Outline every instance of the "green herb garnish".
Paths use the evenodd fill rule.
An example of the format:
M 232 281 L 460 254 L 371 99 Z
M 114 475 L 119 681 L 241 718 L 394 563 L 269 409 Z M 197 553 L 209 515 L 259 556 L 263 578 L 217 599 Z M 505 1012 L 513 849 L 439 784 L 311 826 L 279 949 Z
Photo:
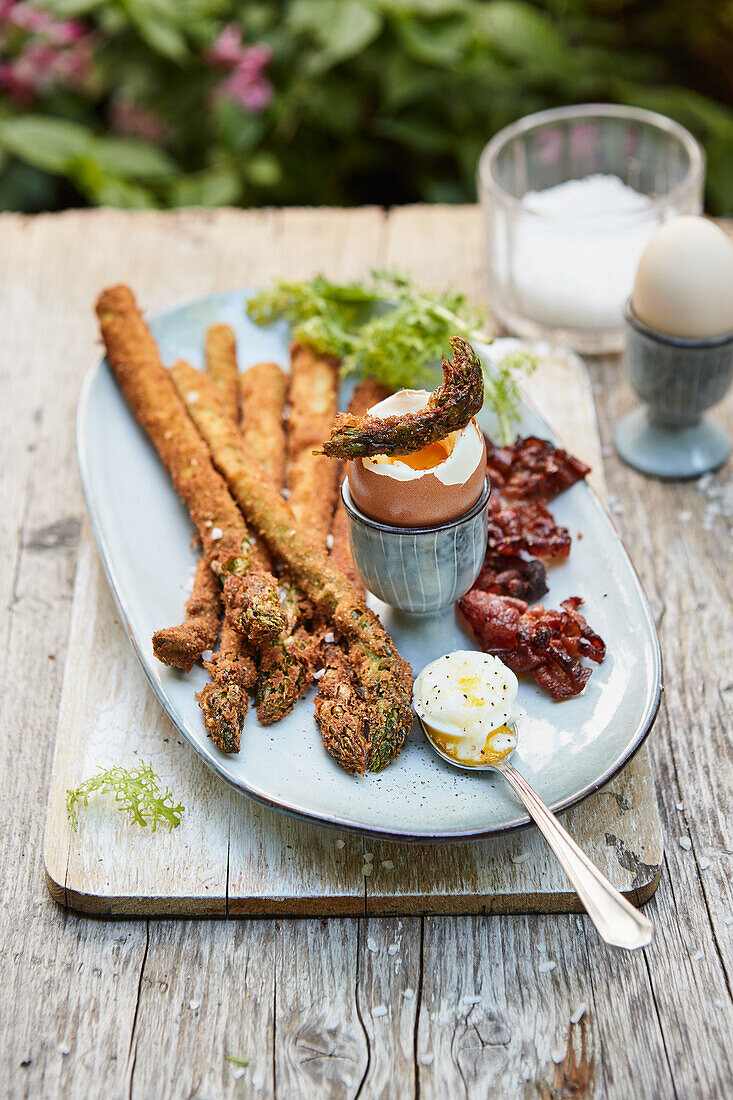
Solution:
M 374 271 L 369 281 L 344 285 L 333 283 L 320 276 L 305 282 L 280 281 L 272 288 L 257 293 L 247 303 L 247 313 L 257 324 L 269 324 L 279 319 L 290 321 L 294 338 L 313 346 L 319 353 L 339 357 L 343 376 L 358 371 L 391 389 L 433 382 L 451 336 L 459 335 L 471 340 L 490 342 L 492 337 L 480 329 L 486 322 L 485 314 L 470 303 L 466 296 L 452 290 L 440 292 L 419 289 L 404 275 Z
M 438 368 L 452 336 L 460 335 L 470 341 L 491 342 L 492 336 L 483 331 L 487 316 L 469 302 L 465 295 L 451 290 L 442 292 L 422 290 L 401 274 L 373 271 L 369 281 L 347 284 L 336 284 L 321 276 L 302 282 L 282 280 L 252 296 L 247 303 L 247 313 L 257 324 L 266 325 L 282 319 L 290 323 L 294 338 L 310 345 L 318 352 L 340 358 L 342 376 L 358 371 L 365 377 L 373 378 L 390 390 L 435 384 Z M 504 357 L 496 368 L 483 366 L 486 404 L 496 413 L 503 444 L 511 442 L 519 415 L 520 395 L 513 374 L 535 367 L 534 357 L 516 351 Z
M 77 788 L 67 790 L 66 808 L 72 827 L 76 830 L 78 825 L 77 806 L 87 807 L 90 794 L 97 792 L 114 794 L 119 810 L 130 814 L 134 822 L 143 827 L 151 824 L 154 833 L 159 823 L 166 823 L 170 830 L 179 826 L 184 808 L 182 804 L 174 805 L 171 791 L 167 788 L 161 793 L 160 780 L 150 765 L 141 762 L 138 766 L 130 770 L 117 766 L 106 770 L 100 768 L 99 774 L 84 781 Z
M 503 446 L 511 445 L 515 436 L 515 429 L 520 417 L 520 407 L 521 397 L 515 376 L 522 372 L 526 375 L 537 369 L 538 361 L 537 356 L 521 351 L 514 351 L 504 356 L 495 367 L 488 369 L 484 366 L 484 401 L 495 413 L 498 423 L 498 442 Z
M 227 1061 L 233 1065 L 240 1067 L 247 1067 L 250 1063 L 250 1059 L 244 1059 L 238 1056 L 227 1053 L 226 1052 L 224 1056 Z

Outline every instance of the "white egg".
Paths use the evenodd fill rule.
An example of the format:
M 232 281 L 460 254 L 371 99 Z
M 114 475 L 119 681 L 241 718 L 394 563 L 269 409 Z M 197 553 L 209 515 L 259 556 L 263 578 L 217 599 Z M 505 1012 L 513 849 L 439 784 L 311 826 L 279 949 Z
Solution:
M 632 308 L 637 318 L 644 324 L 660 333 L 685 338 L 711 338 L 733 331 L 733 243 L 721 229 L 708 219 L 694 216 L 683 216 L 666 223 L 658 229 L 646 246 L 639 262 L 632 299 Z

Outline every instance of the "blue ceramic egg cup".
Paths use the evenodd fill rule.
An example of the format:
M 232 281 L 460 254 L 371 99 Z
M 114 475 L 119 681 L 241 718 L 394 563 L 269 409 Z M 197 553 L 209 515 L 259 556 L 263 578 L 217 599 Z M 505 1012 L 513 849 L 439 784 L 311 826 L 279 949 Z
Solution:
M 733 378 L 733 332 L 709 339 L 684 339 L 663 334 L 644 325 L 635 315 L 629 300 L 624 311 L 627 335 L 626 362 L 632 387 L 646 406 L 634 410 L 620 421 L 614 434 L 617 453 L 627 464 L 644 473 L 667 479 L 693 478 L 721 466 L 731 453 L 731 440 L 721 427 L 702 418 L 702 414 L 725 397 Z
M 349 539 L 354 564 L 369 591 L 391 606 L 418 615 L 426 615 L 445 609 L 463 596 L 472 586 L 483 564 L 487 542 L 487 513 L 490 491 L 488 478 L 478 500 L 468 512 L 445 524 L 422 528 L 404 528 L 383 524 L 369 518 L 355 506 L 349 490 L 348 479 L 343 479 L 342 498 L 347 515 Z

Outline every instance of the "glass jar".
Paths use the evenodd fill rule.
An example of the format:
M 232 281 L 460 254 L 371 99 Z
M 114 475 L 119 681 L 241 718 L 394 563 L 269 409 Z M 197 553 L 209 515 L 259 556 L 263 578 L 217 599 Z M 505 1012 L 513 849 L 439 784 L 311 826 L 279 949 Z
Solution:
M 510 332 L 533 339 L 549 339 L 585 353 L 616 352 L 624 347 L 623 307 L 632 290 L 638 260 L 649 238 L 662 222 L 682 214 L 702 212 L 705 154 L 690 132 L 662 115 L 640 109 L 610 105 L 580 105 L 545 111 L 528 116 L 499 132 L 486 146 L 479 161 L 478 186 L 485 227 L 489 301 L 494 316 Z M 548 192 L 573 180 L 575 185 Z

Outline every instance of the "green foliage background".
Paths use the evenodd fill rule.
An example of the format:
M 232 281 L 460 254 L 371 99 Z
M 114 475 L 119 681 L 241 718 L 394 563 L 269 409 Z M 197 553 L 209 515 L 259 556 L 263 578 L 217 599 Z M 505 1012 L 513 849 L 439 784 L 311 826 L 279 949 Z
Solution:
M 133 207 L 238 204 L 343 204 L 471 200 L 478 154 L 489 137 L 507 123 L 531 111 L 571 102 L 610 101 L 659 109 L 689 127 L 702 141 L 708 153 L 708 208 L 714 213 L 733 213 L 733 4 L 728 0 L 330 0 L 277 0 L 233 3 L 229 0 L 47 0 L 34 6 L 81 21 L 93 32 L 94 68 L 86 89 L 49 88 L 21 107 L 9 95 L 0 95 L 0 209 L 38 210 L 88 203 Z M 227 23 L 240 24 L 245 43 L 266 42 L 274 51 L 268 74 L 275 97 L 261 113 L 250 113 L 233 100 L 212 94 L 222 76 L 206 64 L 205 54 Z M 111 102 L 119 96 L 159 116 L 164 137 L 155 145 L 113 133 Z

